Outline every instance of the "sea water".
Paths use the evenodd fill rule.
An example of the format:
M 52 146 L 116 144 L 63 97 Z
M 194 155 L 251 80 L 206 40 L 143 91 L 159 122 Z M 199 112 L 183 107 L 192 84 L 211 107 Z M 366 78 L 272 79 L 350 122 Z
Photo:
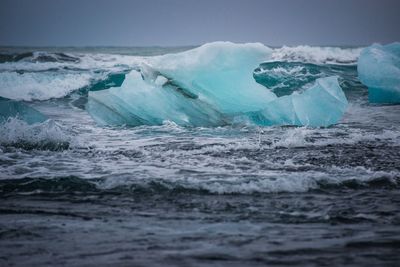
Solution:
M 304 94 L 321 79 L 335 76 L 348 102 L 337 122 L 329 125 L 266 125 L 230 118 L 220 124 L 221 119 L 232 106 L 226 106 L 221 91 L 216 102 L 206 101 L 189 110 L 204 121 L 211 121 L 210 114 L 215 114 L 215 123 L 190 125 L 166 119 L 150 125 L 144 123 L 133 127 L 124 120 L 111 124 L 105 109 L 102 123 L 88 112 L 88 96 L 114 88 L 122 88 L 128 74 L 143 69 L 143 64 L 151 65 L 152 57 L 190 50 L 194 47 L 168 48 L 40 48 L 2 48 L 0 58 L 0 96 L 35 110 L 46 118 L 44 122 L 29 123 L 20 116 L 8 118 L 0 125 L 0 265 L 14 263 L 22 266 L 85 265 L 175 266 L 229 265 L 233 266 L 298 265 L 308 266 L 330 264 L 339 266 L 394 265 L 399 262 L 400 226 L 400 106 L 371 104 L 368 100 L 368 89 L 358 81 L 357 61 L 362 48 L 293 46 L 269 49 L 264 58 L 257 59 L 249 74 L 258 84 L 251 84 L 259 93 L 259 105 L 263 105 L 261 95 L 278 98 Z M 192 90 L 191 84 L 179 84 L 185 91 L 174 91 L 193 102 L 201 92 Z M 243 117 L 258 110 L 244 110 Z M 139 101 L 132 108 L 142 109 Z M 201 108 L 212 110 L 204 115 Z M 222 57 L 221 64 L 230 60 Z

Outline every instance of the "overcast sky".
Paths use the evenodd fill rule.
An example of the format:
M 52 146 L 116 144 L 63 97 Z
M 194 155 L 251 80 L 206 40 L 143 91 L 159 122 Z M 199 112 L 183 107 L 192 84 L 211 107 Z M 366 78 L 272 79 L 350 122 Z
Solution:
M 53 46 L 139 46 L 157 45 L 162 46 L 187 45 L 196 45 L 212 41 L 223 40 L 237 42 L 260 42 L 273 46 L 306 44 L 315 45 L 363 45 L 375 42 L 386 43 L 400 40 L 400 0 L 129 0 L 0 0 L 0 45 Z

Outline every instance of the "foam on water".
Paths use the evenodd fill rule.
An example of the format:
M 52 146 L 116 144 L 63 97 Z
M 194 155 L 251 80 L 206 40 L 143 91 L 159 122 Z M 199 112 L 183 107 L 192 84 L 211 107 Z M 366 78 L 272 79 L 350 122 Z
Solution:
M 293 47 L 283 46 L 282 48 L 278 48 L 274 49 L 270 59 L 270 61 L 278 61 L 301 62 L 305 63 L 326 64 L 356 64 L 362 48 L 350 48 L 328 47 L 299 46 Z
M 93 71 L 103 69 L 114 70 L 118 71 L 128 67 L 133 68 L 142 62 L 146 61 L 146 57 L 134 56 L 116 55 L 95 53 L 85 54 L 75 53 L 70 55 L 77 59 L 76 61 L 41 61 L 37 62 L 29 61 L 23 61 L 5 62 L 0 65 L 0 71 L 13 71 L 34 72 L 52 70 L 64 70 L 69 69 Z
M 29 124 L 26 122 L 17 118 L 11 118 L 0 124 L 0 146 L 8 146 L 21 147 L 27 149 L 61 149 L 69 146 L 69 143 L 72 142 L 72 138 L 62 126 L 53 120 L 48 120 L 42 123 Z
M 304 192 L 326 186 L 340 186 L 353 181 L 365 185 L 378 179 L 387 179 L 394 186 L 398 186 L 399 170 L 377 169 L 375 165 L 367 166 L 361 161 L 355 166 L 345 164 L 350 155 L 344 156 L 342 160 L 333 158 L 324 165 L 325 149 L 335 149 L 339 145 L 354 149 L 367 143 L 374 144 L 378 142 L 389 146 L 398 147 L 400 143 L 399 131 L 394 130 L 371 134 L 367 129 L 363 132 L 346 128 L 319 129 L 302 127 L 296 128 L 283 128 L 279 127 L 265 128 L 261 132 L 256 128 L 233 128 L 229 127 L 209 128 L 186 128 L 167 121 L 162 126 L 143 126 L 135 128 L 105 128 L 100 130 L 85 122 L 74 129 L 77 133 L 78 145 L 60 124 L 52 122 L 30 126 L 20 120 L 12 119 L 0 128 L 1 137 L 0 144 L 4 149 L 3 160 L 8 161 L 15 152 L 6 148 L 10 146 L 28 148 L 17 143 L 31 143 L 30 147 L 37 149 L 50 149 L 42 144 L 70 142 L 69 149 L 59 155 L 53 154 L 57 159 L 57 165 L 48 161 L 48 154 L 37 154 L 33 159 L 30 152 L 20 153 L 18 161 L 24 161 L 26 166 L 23 172 L 17 164 L 5 169 L 8 178 L 52 178 L 74 175 L 90 181 L 94 179 L 99 190 L 155 190 L 160 186 L 169 190 L 183 189 L 209 192 L 215 194 L 242 194 L 288 192 Z M 321 157 L 321 162 L 308 161 L 314 157 Z
M 342 74 L 339 78 L 342 80 L 353 82 L 353 78 L 346 76 L 342 77 L 344 68 L 348 69 L 349 73 L 357 71 L 351 66 L 341 66 L 328 64 L 320 66 L 316 64 L 297 62 L 284 62 L 278 61 L 276 62 L 270 62 L 262 63 L 259 67 L 255 69 L 253 74 L 254 78 L 258 83 L 262 84 L 273 91 L 277 96 L 289 95 L 296 91 L 301 92 L 311 87 L 317 79 L 326 77 L 335 76 Z M 341 81 L 341 85 L 345 85 Z
M 70 73 L 48 72 L 25 73 L 21 74 L 14 72 L 0 72 L 0 96 L 12 99 L 29 101 L 36 100 L 47 100 L 53 98 L 61 98 L 69 94 L 74 91 L 89 85 L 91 82 L 92 76 L 87 73 Z
M 22 51 L 19 53 L 0 53 L 0 63 L 15 62 L 31 62 L 35 63 L 44 62 L 79 62 L 79 58 L 74 56 L 67 53 L 56 53 L 58 52 L 53 53 L 44 51 Z
M 343 144 L 352 145 L 363 142 L 383 141 L 389 143 L 389 144 L 400 145 L 400 133 L 397 129 L 389 130 L 385 130 L 375 133 L 370 133 L 367 131 L 352 131 L 350 132 L 346 129 L 327 129 L 322 132 L 318 129 L 303 127 L 299 127 L 297 128 L 289 129 L 279 139 L 274 141 L 271 145 L 267 146 L 273 149 L 278 148 L 315 147 L 330 146 Z

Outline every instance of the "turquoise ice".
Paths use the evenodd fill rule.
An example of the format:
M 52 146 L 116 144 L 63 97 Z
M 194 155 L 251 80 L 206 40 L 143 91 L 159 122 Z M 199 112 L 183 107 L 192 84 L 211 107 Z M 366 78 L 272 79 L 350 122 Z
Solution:
M 361 82 L 368 87 L 369 95 L 369 101 L 372 103 L 400 103 L 400 43 L 394 43 L 387 45 L 383 45 L 375 44 L 363 50 L 360 55 L 358 62 L 358 74 Z
M 24 121 L 30 124 L 41 122 L 45 121 L 47 119 L 45 115 L 36 110 L 21 102 L 0 97 L 0 123 L 5 122 L 9 117 L 15 117 Z
M 132 126 L 145 125 L 159 125 L 166 121 L 172 121 L 180 125 L 191 126 L 216 126 L 226 123 L 224 115 L 218 111 L 212 106 L 198 99 L 198 96 L 190 96 L 189 92 L 184 93 L 174 86 L 166 84 L 162 86 L 155 83 L 148 82 L 142 79 L 141 72 L 133 71 L 125 76 L 125 80 L 121 87 L 114 87 L 107 90 L 95 91 L 90 91 L 87 105 L 87 109 L 92 116 L 99 124 L 106 125 L 128 125 Z
M 253 71 L 260 63 L 268 59 L 272 53 L 271 49 L 259 43 L 243 44 L 236 44 L 228 42 L 216 42 L 206 44 L 198 48 L 177 54 L 170 54 L 163 56 L 150 59 L 149 62 L 153 69 L 169 79 L 179 87 L 189 91 L 201 100 L 214 106 L 223 113 L 232 113 L 252 111 L 258 110 L 266 106 L 266 102 L 270 101 L 276 98 L 275 94 L 266 89 L 255 81 L 253 77 Z
M 278 125 L 292 125 L 303 126 L 303 125 L 315 127 L 328 126 L 337 123 L 342 117 L 347 107 L 348 103 L 345 95 L 338 82 L 337 77 L 330 77 L 317 79 L 315 84 L 302 93 L 295 92 L 288 96 L 282 96 L 273 101 L 269 102 L 267 108 L 259 111 L 246 114 L 254 124 L 267 126 Z
M 217 42 L 204 45 L 195 49 L 180 53 L 148 58 L 139 66 L 138 70 L 134 70 L 126 75 L 125 80 L 121 86 L 99 91 L 89 91 L 87 110 L 99 124 L 108 125 L 159 125 L 166 121 L 171 121 L 183 126 L 217 126 L 246 121 L 260 125 L 295 125 L 326 126 L 337 123 L 341 118 L 347 106 L 347 100 L 335 77 L 331 77 L 317 80 L 316 84 L 301 94 L 295 92 L 292 95 L 278 98 L 272 91 L 256 82 L 253 77 L 253 71 L 259 64 L 270 57 L 271 49 L 261 44 L 235 44 L 227 42 Z

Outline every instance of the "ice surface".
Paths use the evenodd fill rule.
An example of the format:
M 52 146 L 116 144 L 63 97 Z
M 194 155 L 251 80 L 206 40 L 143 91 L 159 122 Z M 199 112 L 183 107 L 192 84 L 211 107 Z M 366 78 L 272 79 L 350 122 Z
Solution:
M 87 110 L 98 123 L 106 125 L 159 125 L 166 121 L 171 121 L 179 125 L 192 126 L 209 126 L 224 125 L 243 120 L 250 121 L 257 124 L 266 125 L 286 124 L 295 125 L 325 126 L 336 123 L 342 117 L 347 105 L 347 100 L 335 77 L 317 80 L 316 85 L 301 94 L 295 93 L 289 96 L 278 98 L 272 91 L 257 83 L 253 77 L 253 70 L 263 61 L 270 56 L 271 50 L 261 44 L 235 44 L 227 42 L 217 42 L 204 45 L 195 49 L 176 54 L 171 54 L 149 58 L 146 62 L 141 64 L 138 71 L 134 70 L 127 74 L 124 82 L 121 87 L 114 87 L 107 90 L 89 92 Z
M 125 76 L 125 80 L 121 87 L 114 87 L 108 90 L 96 91 L 90 91 L 88 100 L 87 109 L 94 119 L 99 123 L 105 125 L 122 125 L 124 124 L 133 126 L 142 125 L 159 125 L 167 120 L 172 121 L 180 125 L 193 126 L 213 126 L 225 124 L 225 116 L 216 110 L 211 106 L 184 92 L 175 86 L 169 85 L 163 87 L 156 84 L 144 81 L 140 73 L 136 71 L 133 71 Z
M 375 44 L 363 50 L 358 61 L 358 74 L 361 82 L 368 87 L 369 93 L 369 101 L 373 103 L 400 103 L 400 43 L 392 43 L 394 44 L 384 45 Z
M 0 97 L 0 124 L 6 121 L 10 118 L 17 117 L 22 120 L 30 124 L 41 122 L 45 121 L 47 119 L 45 115 L 21 102 L 15 101 Z
M 271 49 L 259 43 L 245 44 L 236 44 L 228 42 L 216 42 L 206 44 L 198 48 L 176 54 L 170 54 L 149 59 L 149 65 L 155 71 L 172 80 L 174 84 L 189 91 L 200 99 L 214 106 L 223 113 L 231 113 L 253 111 L 265 107 L 267 102 L 276 98 L 274 94 L 266 89 L 255 81 L 252 74 L 254 69 L 262 62 L 269 58 L 272 51 Z
M 252 112 L 248 114 L 249 118 L 256 124 L 269 126 L 274 125 L 302 125 L 315 127 L 322 126 L 328 126 L 337 123 L 342 117 L 347 107 L 348 103 L 345 95 L 338 82 L 337 77 L 318 78 L 315 85 L 300 94 L 295 92 L 291 95 L 281 97 L 269 103 L 267 108 L 257 112 Z

